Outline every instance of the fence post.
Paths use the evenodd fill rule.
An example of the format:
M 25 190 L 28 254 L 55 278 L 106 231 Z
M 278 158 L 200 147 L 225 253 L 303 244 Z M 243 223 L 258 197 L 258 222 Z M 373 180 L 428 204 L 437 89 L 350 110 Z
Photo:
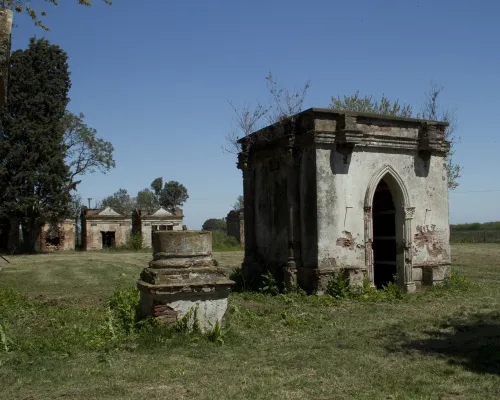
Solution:
M 484 230 L 483 233 L 483 242 L 486 243 L 486 230 Z

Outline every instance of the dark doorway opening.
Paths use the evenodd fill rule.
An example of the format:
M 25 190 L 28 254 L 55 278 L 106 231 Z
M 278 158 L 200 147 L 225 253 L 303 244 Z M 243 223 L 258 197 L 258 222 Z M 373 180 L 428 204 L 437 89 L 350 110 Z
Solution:
M 115 245 L 115 232 L 105 232 L 101 231 L 102 239 L 102 247 L 104 248 L 111 247 Z
M 397 251 L 396 228 L 396 211 L 392 195 L 386 181 L 382 179 L 376 188 L 373 200 L 372 212 L 373 220 L 373 244 L 372 244 L 374 260 L 374 284 L 379 289 L 391 282 L 395 282 L 395 276 L 397 272 Z

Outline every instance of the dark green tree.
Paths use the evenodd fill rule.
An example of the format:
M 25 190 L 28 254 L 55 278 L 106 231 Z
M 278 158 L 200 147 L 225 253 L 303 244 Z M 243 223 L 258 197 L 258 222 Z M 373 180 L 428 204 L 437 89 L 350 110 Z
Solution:
M 130 215 L 135 206 L 135 200 L 128 193 L 126 189 L 120 189 L 112 195 L 107 197 L 102 200 L 100 208 L 105 209 L 103 208 L 110 207 L 115 211 L 124 215 Z
M 27 251 L 34 251 L 41 225 L 69 215 L 71 179 L 70 169 L 65 163 L 66 148 L 64 144 L 64 130 L 61 123 L 69 100 L 68 93 L 71 85 L 66 53 L 58 46 L 50 44 L 47 40 L 32 38 L 27 50 L 18 50 L 12 54 L 9 85 L 9 102 L 1 115 L 0 142 L 0 216 L 20 220 L 22 228 L 24 245 Z
M 189 197 L 187 190 L 185 186 L 176 181 L 172 181 L 166 182 L 163 186 L 163 179 L 161 178 L 157 178 L 152 182 L 151 187 L 158 199 L 159 205 L 169 211 L 174 211 L 185 203 Z
M 225 219 L 221 219 L 211 218 L 212 219 L 208 219 L 202 224 L 202 229 L 206 231 L 219 231 L 226 232 L 227 230 L 227 224 Z

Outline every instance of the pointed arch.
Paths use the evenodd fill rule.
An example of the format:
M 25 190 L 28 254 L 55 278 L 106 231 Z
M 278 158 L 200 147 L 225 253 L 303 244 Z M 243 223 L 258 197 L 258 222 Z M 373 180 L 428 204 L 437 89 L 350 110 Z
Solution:
M 415 291 L 415 286 L 412 275 L 413 264 L 412 255 L 412 220 L 414 212 L 414 207 L 412 207 L 407 188 L 402 178 L 391 165 L 386 164 L 376 171 L 370 180 L 365 194 L 364 205 L 365 245 L 365 263 L 368 273 L 368 277 L 373 286 L 374 283 L 374 255 L 372 246 L 373 242 L 373 228 L 372 209 L 375 192 L 382 179 L 387 184 L 391 193 L 396 209 L 396 240 L 398 249 L 397 256 L 397 272 L 400 279 L 398 283 L 405 291 Z
M 401 177 L 391 165 L 386 164 L 379 169 L 372 177 L 369 182 L 365 196 L 364 205 L 365 208 L 371 208 L 375 191 L 381 180 L 385 178 L 387 184 L 388 184 L 392 194 L 401 202 L 401 206 L 404 208 L 412 207 L 410 203 L 410 198 L 405 184 Z

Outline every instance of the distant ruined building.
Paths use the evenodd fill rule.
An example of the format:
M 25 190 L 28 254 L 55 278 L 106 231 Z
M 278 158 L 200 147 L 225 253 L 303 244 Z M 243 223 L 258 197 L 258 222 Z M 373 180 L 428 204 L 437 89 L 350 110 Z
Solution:
M 131 220 L 130 216 L 123 215 L 108 207 L 103 210 L 95 209 L 89 209 L 85 207 L 82 212 L 81 218 L 82 228 L 82 245 L 84 250 L 100 250 L 111 247 L 126 245 L 130 239 L 131 229 Z
M 156 211 L 151 213 L 143 210 L 134 210 L 132 217 L 132 233 L 134 234 L 141 233 L 143 240 L 143 248 L 152 248 L 152 231 L 166 231 L 171 230 L 178 231 L 183 230 L 183 213 L 182 209 L 178 208 L 175 211 L 171 212 L 161 208 Z
M 227 236 L 233 236 L 240 244 L 243 248 L 245 243 L 244 236 L 244 213 L 243 208 L 238 210 L 233 210 L 228 213 L 226 218 L 227 228 Z
M 48 223 L 42 226 L 36 247 L 38 252 L 47 252 L 68 251 L 75 250 L 75 230 L 76 224 L 74 219 L 66 219 L 56 224 Z

